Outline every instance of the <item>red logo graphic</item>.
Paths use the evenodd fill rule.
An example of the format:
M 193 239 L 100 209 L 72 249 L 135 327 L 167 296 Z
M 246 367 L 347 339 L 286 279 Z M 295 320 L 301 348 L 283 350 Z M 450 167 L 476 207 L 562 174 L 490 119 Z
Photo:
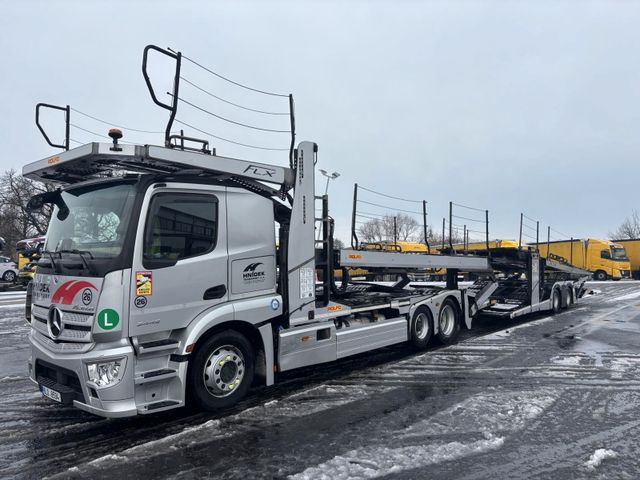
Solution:
M 89 282 L 81 280 L 72 280 L 64 283 L 55 291 L 51 301 L 52 303 L 71 304 L 77 293 L 81 290 L 87 288 L 93 289 L 97 291 L 97 288 Z

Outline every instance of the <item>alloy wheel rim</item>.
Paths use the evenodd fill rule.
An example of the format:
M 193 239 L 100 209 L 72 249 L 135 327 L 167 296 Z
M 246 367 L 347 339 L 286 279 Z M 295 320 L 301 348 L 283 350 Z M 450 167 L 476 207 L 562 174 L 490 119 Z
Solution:
M 225 345 L 216 348 L 206 361 L 203 373 L 203 382 L 209 393 L 214 397 L 221 398 L 231 395 L 239 386 L 242 382 L 245 372 L 245 363 L 243 354 L 236 346 L 230 345 Z

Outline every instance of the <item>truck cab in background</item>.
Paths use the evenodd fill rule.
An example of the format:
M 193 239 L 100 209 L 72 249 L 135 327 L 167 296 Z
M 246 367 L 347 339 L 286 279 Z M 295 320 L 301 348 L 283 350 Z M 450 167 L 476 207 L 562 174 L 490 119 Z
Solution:
M 619 239 L 611 241 L 619 245 L 624 248 L 626 255 L 629 259 L 631 271 L 631 277 L 637 280 L 640 280 L 640 239 Z
M 537 244 L 542 257 L 549 258 L 581 268 L 593 273 L 594 279 L 599 281 L 610 279 L 617 280 L 631 278 L 631 266 L 624 245 L 607 240 L 588 238 L 590 239 L 577 239 L 562 241 L 555 241 Z

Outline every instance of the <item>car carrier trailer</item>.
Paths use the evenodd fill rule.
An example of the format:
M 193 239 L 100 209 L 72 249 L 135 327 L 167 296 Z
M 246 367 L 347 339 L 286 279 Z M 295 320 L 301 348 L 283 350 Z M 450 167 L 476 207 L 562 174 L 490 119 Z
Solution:
M 500 285 L 492 255 L 417 254 L 333 248 L 333 222 L 328 213 L 328 197 L 314 195 L 317 146 L 309 141 L 298 144 L 287 167 L 215 155 L 203 145 L 201 151 L 183 146 L 188 137 L 171 135 L 168 125 L 164 146 L 120 144 L 121 131 L 111 130 L 112 143 L 90 143 L 62 152 L 23 167 L 26 178 L 60 185 L 59 190 L 34 196 L 28 204 L 31 210 L 48 203 L 55 205 L 38 269 L 27 300 L 27 321 L 31 324 L 29 374 L 45 396 L 101 416 L 119 417 L 163 411 L 184 405 L 188 396 L 203 409 L 219 409 L 239 402 L 254 382 L 273 385 L 276 372 L 332 361 L 393 344 L 408 343 L 422 350 L 434 338 L 445 344 L 454 342 L 461 327 L 471 328 L 473 318 L 492 304 Z M 349 280 L 348 270 L 353 267 L 397 273 L 397 281 L 391 286 Z M 411 286 L 408 272 L 447 268 L 447 287 Z M 481 273 L 483 278 L 469 288 L 458 288 L 456 273 L 460 271 Z M 532 295 L 527 302 L 540 310 L 549 306 Z M 342 268 L 342 282 L 335 283 L 333 270 Z M 322 224 L 322 239 L 315 240 L 316 223 Z M 315 218 L 318 201 L 322 215 Z

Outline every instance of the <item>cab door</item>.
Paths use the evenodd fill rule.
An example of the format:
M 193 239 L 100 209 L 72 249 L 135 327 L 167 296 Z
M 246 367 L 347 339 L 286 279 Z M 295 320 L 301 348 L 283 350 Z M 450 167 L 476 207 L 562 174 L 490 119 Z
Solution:
M 149 189 L 144 200 L 137 233 L 131 277 L 131 297 L 129 330 L 131 336 L 171 330 L 185 327 L 202 311 L 227 301 L 228 297 L 226 198 L 226 188 L 184 184 L 172 184 L 166 183 Z
M 604 249 L 604 248 L 600 250 L 599 269 L 604 271 L 609 276 L 613 276 L 613 262 L 611 258 L 611 254 L 609 249 Z

